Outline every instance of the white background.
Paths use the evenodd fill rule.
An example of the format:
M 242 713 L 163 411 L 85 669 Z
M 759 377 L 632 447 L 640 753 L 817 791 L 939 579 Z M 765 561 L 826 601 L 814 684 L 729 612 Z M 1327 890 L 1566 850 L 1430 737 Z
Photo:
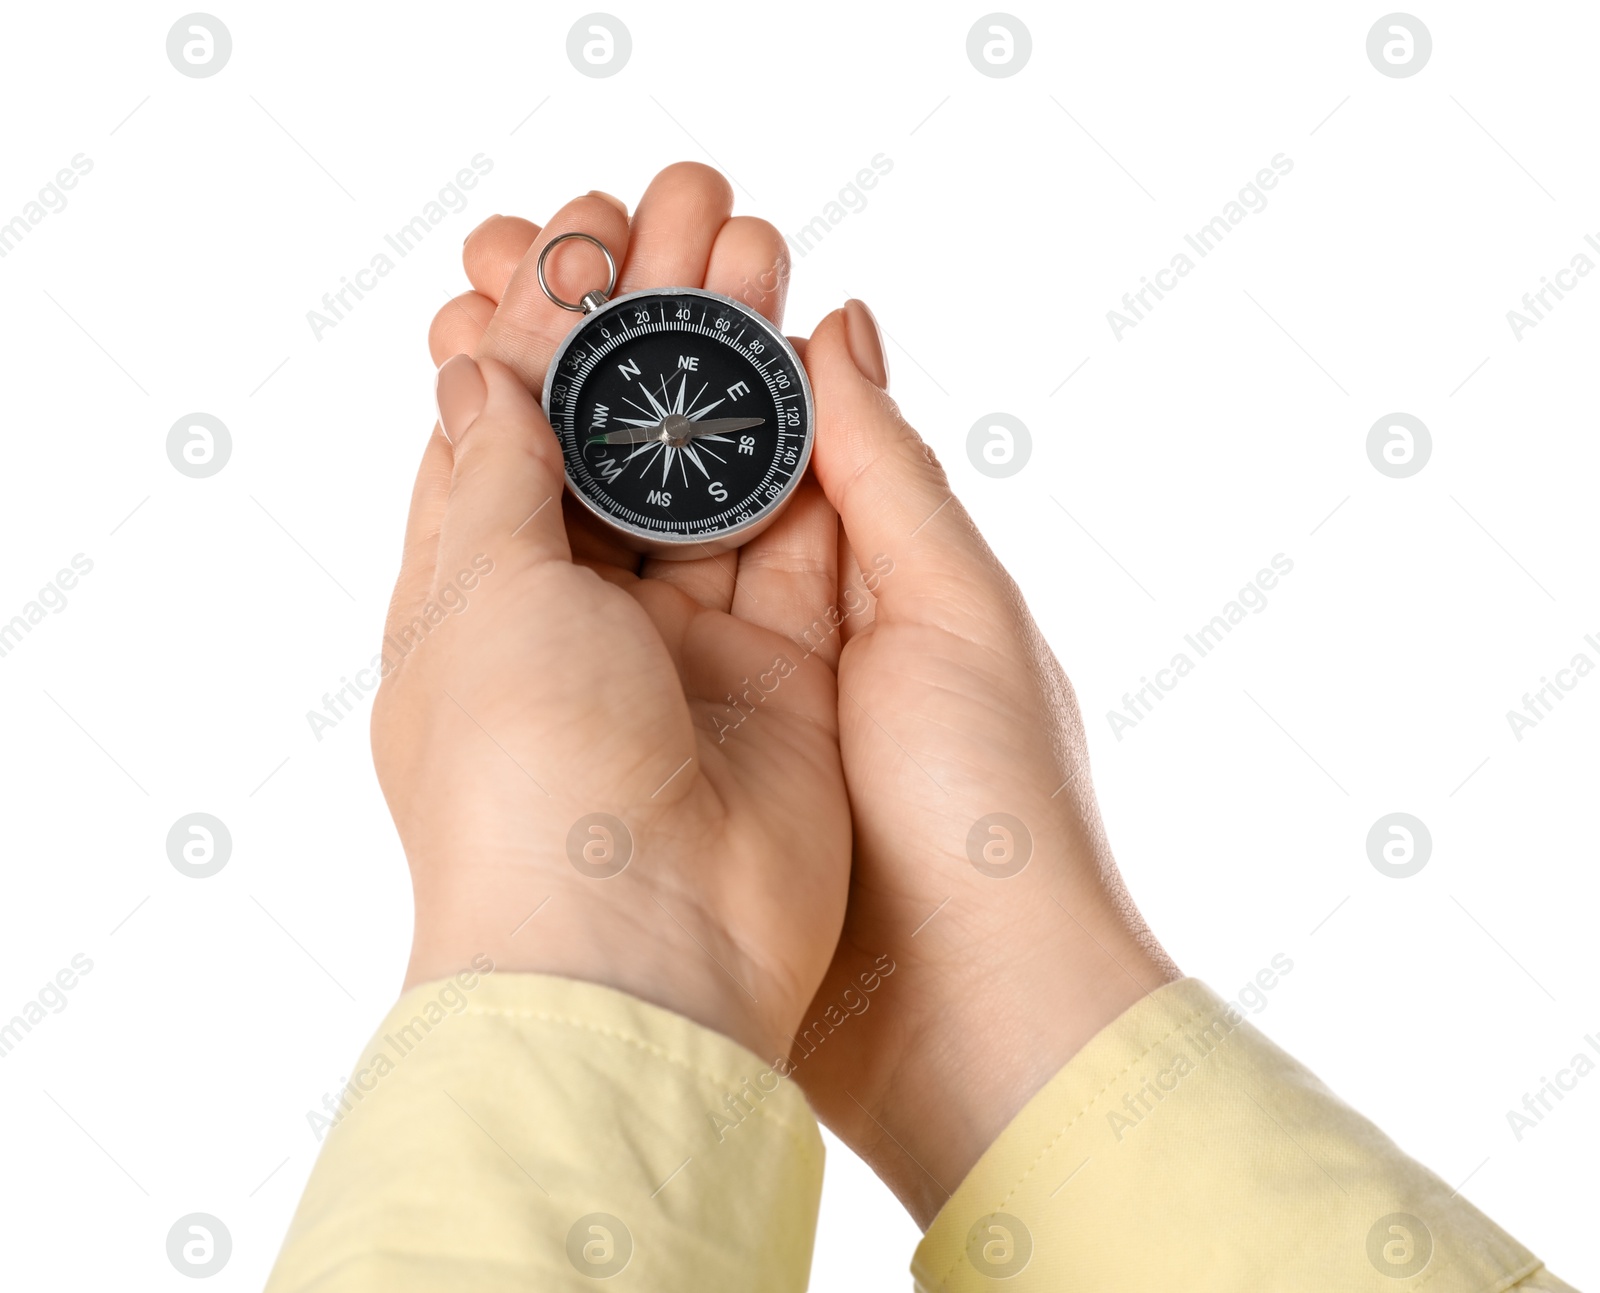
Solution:
M 894 389 L 1022 586 L 1080 692 L 1108 826 L 1134 894 L 1179 964 L 1229 995 L 1280 951 L 1295 962 L 1257 1022 L 1577 1286 L 1600 1285 L 1592 1232 L 1600 1073 L 1518 1142 L 1505 1114 L 1600 1032 L 1594 953 L 1597 674 L 1519 742 L 1504 715 L 1600 632 L 1594 545 L 1596 275 L 1517 341 L 1505 313 L 1600 234 L 1594 139 L 1600 11 L 1587 4 L 1424 8 L 1435 49 L 1418 76 L 1382 77 L 1364 50 L 1381 5 L 1022 6 L 1034 53 L 1018 76 L 980 77 L 965 54 L 978 6 L 852 3 L 618 5 L 634 41 L 631 64 L 609 81 L 578 76 L 564 49 L 579 6 L 224 6 L 234 53 L 214 78 L 180 77 L 164 52 L 179 6 L 12 7 L 0 45 L 1 222 L 82 152 L 94 169 L 0 264 L 9 437 L 0 486 L 0 621 L 16 613 L 78 552 L 95 563 L 68 601 L 0 662 L 6 819 L 0 1018 L 83 952 L 95 968 L 1 1065 L 3 1284 L 26 1289 L 192 1288 L 166 1261 L 167 1228 L 193 1210 L 225 1220 L 235 1255 L 207 1287 L 248 1290 L 263 1281 L 317 1149 L 306 1122 L 395 997 L 409 940 L 406 866 L 371 773 L 364 711 L 315 742 L 304 715 L 375 653 L 413 471 L 434 412 L 424 328 L 446 296 L 464 289 L 459 240 L 492 211 L 543 219 L 571 195 L 599 187 L 634 201 L 653 172 L 677 158 L 715 159 L 736 179 L 740 207 L 794 234 L 880 152 L 894 163 L 867 203 L 796 263 L 788 330 L 801 333 L 849 294 L 867 299 L 887 330 Z M 827 1290 L 901 1288 L 917 1230 L 859 1162 L 833 1142 L 813 1283 Z M 479 152 L 494 166 L 472 199 L 320 342 L 305 316 Z M 1280 551 L 1295 563 L 1270 600 L 1119 742 L 1104 716 Z M 1279 152 L 1295 165 L 1256 213 L 1119 342 L 1105 316 Z M 195 810 L 226 821 L 235 852 L 219 876 L 197 882 L 167 863 L 167 828 Z M 235 448 L 220 475 L 189 480 L 166 460 L 167 429 L 197 409 L 223 419 Z M 1435 851 L 1421 874 L 1395 881 L 1368 863 L 1366 831 L 1392 810 L 1426 821 Z M 967 430 L 996 409 L 1023 419 L 1035 446 L 1024 471 L 990 480 L 967 461 Z M 1367 461 L 1367 429 L 1393 410 L 1421 417 L 1434 439 L 1424 471 L 1390 480 Z

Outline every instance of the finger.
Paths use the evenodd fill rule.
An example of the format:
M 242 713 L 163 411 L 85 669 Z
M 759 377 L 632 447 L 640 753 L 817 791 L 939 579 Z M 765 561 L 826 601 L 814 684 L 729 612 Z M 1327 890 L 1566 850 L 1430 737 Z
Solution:
M 451 356 L 462 353 L 472 353 L 480 343 L 495 310 L 494 302 L 478 292 L 469 292 L 448 301 L 434 317 L 429 330 L 429 348 L 434 364 L 438 366 Z
M 626 217 L 629 213 L 626 203 L 613 195 L 597 189 L 590 191 L 588 196 L 599 198 L 608 201 L 614 206 Z
M 413 488 L 403 547 L 401 566 L 386 619 L 385 636 L 391 635 L 399 625 L 411 621 L 426 600 L 434 578 L 441 523 L 449 496 L 453 457 L 451 445 L 436 424 L 425 449 Z
M 729 610 L 733 598 L 738 566 L 738 555 L 732 551 L 699 558 L 646 558 L 639 571 L 643 578 L 671 584 L 685 593 L 701 606 L 725 612 Z
M 716 238 L 731 213 L 733 196 L 730 184 L 717 170 L 699 163 L 683 162 L 666 167 L 653 179 L 640 201 L 634 220 L 618 292 L 628 292 L 651 287 L 700 287 L 706 281 L 706 272 Z
M 442 427 L 453 447 L 453 468 L 448 502 L 442 519 L 438 560 L 441 566 L 466 569 L 484 556 L 496 562 L 507 556 L 570 560 L 570 549 L 562 516 L 563 465 L 558 441 L 537 402 L 513 370 L 494 360 L 458 355 L 439 370 L 438 395 Z
M 886 572 L 877 568 L 869 575 L 863 571 L 841 522 L 837 528 L 837 563 L 840 606 L 849 607 L 850 613 L 845 617 L 840 627 L 841 644 L 846 645 L 873 624 L 876 611 L 875 587 Z
M 1000 599 L 1010 598 L 1010 582 L 951 489 L 931 450 L 904 418 L 885 390 L 887 375 L 877 325 L 863 304 L 853 301 L 826 317 L 808 342 L 806 366 L 813 386 L 819 421 L 811 466 L 844 525 L 849 542 L 863 569 L 892 570 L 876 586 L 877 616 L 901 616 L 945 625 L 987 612 Z
M 733 216 L 722 226 L 712 247 L 704 281 L 706 289 L 731 297 L 763 315 L 776 325 L 781 326 L 790 276 L 790 260 L 784 237 L 768 222 L 755 217 Z
M 553 304 L 538 284 L 536 268 L 539 255 L 552 239 L 568 232 L 584 232 L 604 243 L 620 266 L 629 246 L 629 221 L 610 198 L 586 195 L 564 205 L 543 228 L 512 275 L 482 342 L 474 353 L 481 358 L 496 359 L 510 366 L 537 397 L 541 391 L 553 352 L 572 329 L 578 316 Z M 546 276 L 552 290 L 566 301 L 575 302 L 587 291 L 606 285 L 606 265 L 596 248 L 573 240 L 559 247 L 546 262 Z
M 463 264 L 469 280 L 477 291 L 496 304 L 502 299 L 514 273 L 541 232 L 539 226 L 521 218 L 496 215 L 483 222 L 468 235 L 463 247 Z
M 805 653 L 818 655 L 831 667 L 836 665 L 841 647 L 839 629 L 846 607 L 836 604 L 837 583 L 838 517 L 815 480 L 807 478 L 795 492 L 788 507 L 774 523 L 738 551 L 738 578 L 730 611 L 739 618 L 777 632 L 795 641 Z

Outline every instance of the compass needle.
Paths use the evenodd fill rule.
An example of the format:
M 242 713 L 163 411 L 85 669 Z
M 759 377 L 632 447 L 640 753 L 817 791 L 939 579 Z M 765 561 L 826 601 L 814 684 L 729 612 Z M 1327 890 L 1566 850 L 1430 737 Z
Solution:
M 683 433 L 686 438 L 721 437 L 731 433 L 749 430 L 765 425 L 765 418 L 728 418 L 716 419 L 695 423 Z

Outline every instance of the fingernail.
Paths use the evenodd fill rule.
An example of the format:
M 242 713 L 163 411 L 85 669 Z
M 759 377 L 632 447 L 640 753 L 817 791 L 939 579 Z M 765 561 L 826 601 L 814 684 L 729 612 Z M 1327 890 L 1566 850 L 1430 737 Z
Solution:
M 600 198 L 614 205 L 625 217 L 628 213 L 627 205 L 621 200 L 610 194 L 600 190 L 591 190 L 588 195 Z
M 855 364 L 864 376 L 883 389 L 887 389 L 889 377 L 880 331 L 873 315 L 866 305 L 853 297 L 845 303 L 844 310 L 848 346 Z
M 447 439 L 456 445 L 482 412 L 487 400 L 487 386 L 481 371 L 472 357 L 466 354 L 459 354 L 446 361 L 438 371 L 436 382 L 436 401 L 440 425 Z
M 472 229 L 463 240 L 463 246 L 469 241 L 473 235 L 493 220 L 501 218 L 497 212 L 487 217 Z

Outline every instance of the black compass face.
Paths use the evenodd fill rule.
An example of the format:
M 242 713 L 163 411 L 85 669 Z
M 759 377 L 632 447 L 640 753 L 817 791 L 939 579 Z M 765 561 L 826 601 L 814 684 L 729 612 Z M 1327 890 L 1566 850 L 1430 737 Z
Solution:
M 694 546 L 756 529 L 784 503 L 806 467 L 812 440 L 810 385 L 783 335 L 764 319 L 732 301 L 710 293 L 681 289 L 633 293 L 613 301 L 583 321 L 558 353 L 547 383 L 546 409 L 563 446 L 568 481 L 589 508 L 625 532 L 656 544 Z

